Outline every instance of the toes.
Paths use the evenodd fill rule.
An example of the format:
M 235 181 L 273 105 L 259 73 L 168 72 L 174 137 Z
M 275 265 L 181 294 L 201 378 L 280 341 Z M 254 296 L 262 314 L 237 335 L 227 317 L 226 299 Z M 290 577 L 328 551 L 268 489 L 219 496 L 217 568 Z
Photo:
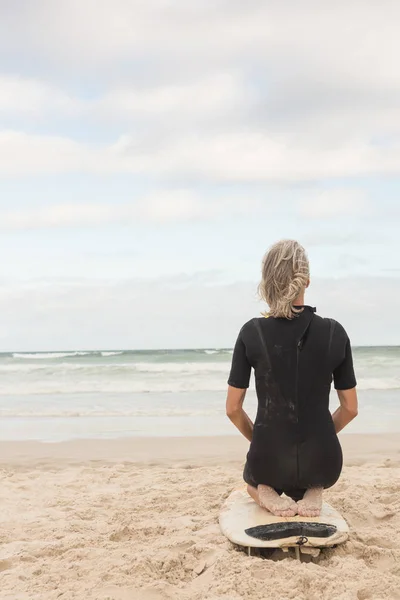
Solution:
M 304 510 L 299 509 L 298 513 L 300 516 L 307 517 L 319 517 L 320 515 L 320 511 L 316 510 L 310 510 L 302 509 Z
M 287 510 L 276 511 L 275 516 L 286 517 L 292 517 L 296 515 L 296 513 L 295 511 L 291 509 L 287 509 Z
M 288 509 L 291 514 L 288 516 L 296 516 L 298 513 L 298 509 L 296 504 L 294 503 L 295 504 L 291 506 L 290 509 Z
M 310 505 L 301 501 L 300 500 L 297 504 L 298 509 L 298 513 L 300 516 L 307 517 L 319 517 L 321 513 L 321 509 L 318 507 Z

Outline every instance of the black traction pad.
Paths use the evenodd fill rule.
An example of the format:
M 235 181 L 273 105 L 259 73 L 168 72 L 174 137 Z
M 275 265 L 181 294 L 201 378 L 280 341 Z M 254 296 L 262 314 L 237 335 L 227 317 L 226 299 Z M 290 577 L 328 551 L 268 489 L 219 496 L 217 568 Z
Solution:
M 337 527 L 333 525 L 315 522 L 281 522 L 270 524 L 257 526 L 245 530 L 245 533 L 251 537 L 265 541 L 269 541 L 288 538 L 291 537 L 302 537 L 327 538 L 333 536 L 337 531 Z

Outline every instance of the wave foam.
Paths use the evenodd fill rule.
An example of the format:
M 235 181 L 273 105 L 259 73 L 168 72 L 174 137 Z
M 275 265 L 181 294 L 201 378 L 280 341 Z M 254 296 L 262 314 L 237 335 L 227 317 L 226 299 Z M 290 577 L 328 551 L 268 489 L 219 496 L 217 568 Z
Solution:
M 16 362 L 0 364 L 0 373 L 10 373 L 17 372 L 22 375 L 31 376 L 35 373 L 41 374 L 47 377 L 63 377 L 75 374 L 81 376 L 96 377 L 94 376 L 102 377 L 106 372 L 108 377 L 112 377 L 116 380 L 120 378 L 129 376 L 134 377 L 139 373 L 143 375 L 148 374 L 149 377 L 159 375 L 163 375 L 167 378 L 173 375 L 181 375 L 182 377 L 190 375 L 202 375 L 205 377 L 209 374 L 215 373 L 228 374 L 230 363 L 226 362 L 182 363 L 145 363 L 123 362 L 111 362 L 102 364 L 101 362 L 66 362 L 50 363 L 40 362 L 30 363 L 24 362 Z
M 175 407 L 170 408 L 149 410 L 150 409 L 125 409 L 119 410 L 96 409 L 70 410 L 61 408 L 57 411 L 53 410 L 49 411 L 45 409 L 33 411 L 27 410 L 0 410 L 0 418 L 84 418 L 107 417 L 193 417 L 219 415 L 223 415 L 225 411 L 219 407 L 209 408 L 202 410 L 193 410 Z
M 123 378 L 113 379 L 106 376 L 81 379 L 72 377 L 63 379 L 49 378 L 43 378 L 33 381 L 14 378 L 11 382 L 0 378 L 0 396 L 12 396 L 51 395 L 55 396 L 71 394 L 88 394 L 92 393 L 101 394 L 141 394 L 154 393 L 158 394 L 188 392 L 220 392 L 226 389 L 225 378 L 210 378 L 204 379 L 191 377 L 173 378 L 154 378 L 150 379 L 140 378 Z
M 39 353 L 12 353 L 13 358 L 22 359 L 33 359 L 37 360 L 44 359 L 53 359 L 71 357 L 80 356 L 84 356 L 92 354 L 91 352 L 76 351 L 78 352 L 61 352 Z
M 393 390 L 400 389 L 400 379 L 396 378 L 387 379 L 371 378 L 361 378 L 358 382 L 358 389 L 363 390 Z
M 145 376 L 119 377 L 113 378 L 108 371 L 102 374 L 85 377 L 65 376 L 61 378 L 54 376 L 24 379 L 15 377 L 7 381 L 4 377 L 0 379 L 0 396 L 14 396 L 47 395 L 60 396 L 78 394 L 113 394 L 118 398 L 118 394 L 168 394 L 212 392 L 219 393 L 226 391 L 226 385 L 227 374 L 210 373 L 207 377 L 188 373 L 179 377 L 174 376 L 164 377 Z M 361 379 L 358 385 L 358 390 L 381 391 L 395 391 L 400 389 L 400 383 L 398 379 L 389 380 Z M 332 388 L 332 395 L 336 394 Z
M 137 363 L 133 365 L 135 371 L 142 373 L 182 373 L 180 374 L 190 373 L 194 374 L 199 373 L 215 372 L 226 373 L 230 363 L 226 362 L 197 362 L 175 363 L 146 363 Z

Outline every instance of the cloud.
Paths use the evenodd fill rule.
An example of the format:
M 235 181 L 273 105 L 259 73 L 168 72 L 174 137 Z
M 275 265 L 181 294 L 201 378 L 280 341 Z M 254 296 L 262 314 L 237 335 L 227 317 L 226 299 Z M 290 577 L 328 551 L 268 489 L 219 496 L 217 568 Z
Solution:
M 221 283 L 212 275 L 194 273 L 190 276 L 114 282 L 89 280 L 75 282 L 7 283 L 0 288 L 0 309 L 5 323 L 0 332 L 0 350 L 7 351 L 49 350 L 64 348 L 78 349 L 111 348 L 232 347 L 240 327 L 249 319 L 260 314 L 263 307 L 256 299 L 256 282 Z M 363 277 L 331 278 L 313 278 L 306 300 L 317 307 L 320 315 L 333 317 L 343 324 L 354 345 L 398 344 L 399 328 L 393 325 L 393 317 L 397 312 L 397 299 L 400 293 L 400 279 Z
M 189 192 L 182 190 L 177 190 L 169 193 L 162 193 L 144 198 L 137 202 L 115 205 L 111 204 L 54 204 L 30 209 L 2 211 L 0 215 L 0 229 L 7 231 L 13 231 L 35 229 L 70 228 L 81 227 L 95 227 L 107 225 L 133 223 L 144 219 L 155 221 L 189 219 L 199 216 L 199 204 L 197 198 Z
M 53 204 L 38 206 L 32 208 L 5 210 L 0 211 L 0 230 L 7 231 L 19 231 L 41 229 L 76 228 L 77 227 L 90 228 L 103 226 L 135 224 L 143 221 L 152 222 L 169 222 L 213 219 L 226 215 L 229 210 L 229 215 L 245 215 L 250 208 L 263 210 L 263 204 L 261 199 L 247 195 L 242 197 L 237 195 L 222 195 L 216 198 L 207 198 L 187 189 L 174 189 L 172 190 L 161 190 L 145 196 L 136 198 L 130 203 L 87 203 Z
M 228 189 L 222 189 L 211 194 L 201 193 L 194 188 L 179 188 L 159 189 L 144 195 L 133 195 L 130 202 L 117 202 L 111 201 L 46 203 L 10 209 L 0 209 L 0 231 L 18 231 L 69 228 L 94 228 L 115 225 L 130 225 L 143 222 L 154 223 L 168 223 L 226 219 L 227 214 L 231 217 L 247 217 L 252 214 L 261 217 L 278 217 L 286 218 L 288 214 L 298 215 L 308 221 L 312 219 L 324 219 L 354 216 L 372 215 L 372 208 L 368 199 L 364 194 L 353 189 L 329 190 L 319 190 L 314 187 L 304 189 L 293 197 L 286 192 L 255 191 L 237 192 Z M 303 235 L 302 240 L 306 245 L 337 245 L 369 242 L 369 236 L 342 231 L 331 231 L 325 228 L 324 233 L 310 232 Z M 382 242 L 382 237 L 376 236 L 372 241 Z
M 174 116 L 180 119 L 187 117 L 219 118 L 223 113 L 235 111 L 250 100 L 250 90 L 244 85 L 239 75 L 233 72 L 210 73 L 204 77 L 174 84 L 159 82 L 157 84 L 144 86 L 129 84 L 122 85 L 100 92 L 96 96 L 88 98 L 73 94 L 69 94 L 46 81 L 18 76 L 0 76 L 0 116 L 30 116 L 34 119 L 37 115 L 56 116 L 62 118 L 68 116 L 89 118 L 96 122 L 111 120 L 128 121 L 140 118 L 169 117 Z
M 332 115 L 338 122 L 342 117 L 354 127 L 383 118 L 385 111 L 391 113 L 386 125 L 396 121 L 399 127 L 399 101 L 400 85 L 397 62 L 400 46 L 397 26 L 400 16 L 400 5 L 392 0 L 384 0 L 379 4 L 370 0 L 339 1 L 328 11 L 319 0 L 287 0 L 277 3 L 252 0 L 245 3 L 231 0 L 197 0 L 166 3 L 160 0 L 104 0 L 99 8 L 97 0 L 69 0 L 60 4 L 47 0 L 23 1 L 16 6 L 3 3 L 0 7 L 0 67 L 12 60 L 19 72 L 33 71 L 47 79 L 72 81 L 80 87 L 84 80 L 95 90 L 101 85 L 110 90 L 111 96 L 131 82 L 147 87 L 165 82 L 170 86 L 206 78 L 216 72 L 241 69 L 248 80 L 252 78 L 260 92 L 258 117 L 262 121 L 267 119 L 273 124 L 292 128 L 294 119 L 300 127 L 301 121 Z
M 393 175 L 400 174 L 400 144 L 389 150 L 359 141 L 348 147 L 315 146 L 304 141 L 299 142 L 287 136 L 243 131 L 239 133 L 228 134 L 183 136 L 175 140 L 153 140 L 154 147 L 141 149 L 140 141 L 129 135 L 122 136 L 112 144 L 84 144 L 65 137 L 56 136 L 32 135 L 15 131 L 2 131 L 0 135 L 0 174 L 4 176 L 63 173 L 138 173 L 167 178 L 180 177 L 204 178 L 213 181 L 278 181 L 309 181 L 328 178 L 383 174 Z
M 8 176 L 38 174 L 46 174 L 72 172 L 88 172 L 95 170 L 96 160 L 99 150 L 95 145 L 91 147 L 65 137 L 28 134 L 11 130 L 11 131 L 0 131 L 0 174 Z
M 215 0 L 166 3 L 160 0 L 105 0 L 100 7 L 95 0 L 70 0 L 59 6 L 49 0 L 38 0 L 33 4 L 25 0 L 16 7 L 0 5 L 0 68 L 9 73 L 11 63 L 19 76 L 3 75 L 0 80 L 0 112 L 8 128 L 0 133 L 0 174 L 5 176 L 56 173 L 132 173 L 159 178 L 191 178 L 231 182 L 265 181 L 289 182 L 376 175 L 400 175 L 400 83 L 396 58 L 400 53 L 400 39 L 395 28 L 400 16 L 400 5 L 387 0 L 382 3 L 340 0 L 329 11 L 318 1 L 267 3 L 257 0 L 246 2 Z M 45 115 L 47 136 L 10 129 L 5 116 L 31 115 L 37 132 L 37 115 Z M 76 121 L 70 131 L 89 131 L 83 143 L 72 136 L 60 135 L 60 120 L 67 115 Z
M 23 78 L 19 76 L 5 75 L 0 77 L 0 114 L 17 115 L 23 113 L 27 113 L 33 116 L 50 112 L 63 115 L 78 110 L 79 102 L 54 86 L 37 80 L 32 78 Z
M 135 0 L 104 0 L 99 8 L 97 0 L 69 0 L 58 7 L 50 0 L 37 0 L 34 6 L 27 0 L 16 6 L 0 6 L 1 42 L 16 53 L 22 40 L 29 50 L 50 63 L 55 60 L 73 63 L 74 67 L 86 68 L 88 63 L 119 61 L 135 55 L 139 68 L 143 68 L 142 55 L 152 57 L 146 66 L 148 71 L 161 63 L 155 49 L 162 49 L 161 59 L 166 62 L 175 60 L 175 70 L 185 64 L 192 64 L 192 68 L 199 67 L 198 58 L 202 56 L 202 65 L 207 58 L 215 62 L 237 61 L 238 57 L 260 56 L 265 64 L 276 65 L 277 73 L 285 60 L 294 60 L 292 71 L 305 63 L 314 65 L 323 77 L 322 81 L 346 77 L 348 81 L 354 83 L 353 75 L 357 70 L 360 83 L 375 86 L 377 82 L 398 87 L 396 56 L 399 45 L 396 26 L 400 10 L 398 4 L 390 0 L 384 0 L 378 5 L 373 1 L 354 0 L 350 3 L 340 0 L 329 11 L 317 0 L 306 0 L 299 5 L 295 0 L 289 0 L 279 3 L 266 3 L 261 0 L 251 0 L 245 4 L 231 0 L 194 0 L 188 3 L 183 0 L 167 3 L 160 0 L 149 0 L 145 3 Z M 133 66 L 127 63 L 126 68 L 128 72 Z
M 146 117 L 162 116 L 164 118 L 174 114 L 181 119 L 187 116 L 201 115 L 211 117 L 238 108 L 250 99 L 249 91 L 239 77 L 232 73 L 214 73 L 195 80 L 177 84 L 162 84 L 150 87 L 137 87 L 127 85 L 113 89 L 103 96 L 87 104 L 87 107 L 106 117 L 113 115 L 119 118 Z
M 328 229 L 326 226 L 323 230 L 308 232 L 302 236 L 301 241 L 306 247 L 317 247 L 321 246 L 340 247 L 354 244 L 358 246 L 362 245 L 366 246 L 378 244 L 380 245 L 384 243 L 387 239 L 384 234 L 373 228 L 373 235 L 369 230 L 359 231 L 355 231 L 352 229 L 349 231 L 344 231 L 341 229 Z
M 364 215 L 369 214 L 371 209 L 370 203 L 364 191 L 356 189 L 334 189 L 330 190 L 325 190 L 319 193 L 312 194 L 299 202 L 299 214 L 303 217 L 309 219 L 326 219 L 345 216 Z

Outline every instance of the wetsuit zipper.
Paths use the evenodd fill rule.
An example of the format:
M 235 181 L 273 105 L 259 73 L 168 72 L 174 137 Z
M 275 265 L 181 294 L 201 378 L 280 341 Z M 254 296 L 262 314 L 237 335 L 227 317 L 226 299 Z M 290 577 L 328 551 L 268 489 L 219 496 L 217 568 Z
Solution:
M 299 340 L 297 344 L 297 356 L 296 363 L 295 394 L 295 399 L 296 419 L 297 424 L 299 421 L 298 398 L 298 392 L 299 370 L 299 365 L 300 353 L 303 347 L 309 327 L 311 323 L 311 319 L 302 335 Z
M 299 420 L 298 399 L 298 392 L 299 370 L 299 362 L 300 354 L 302 339 L 300 339 L 297 344 L 297 349 L 296 368 L 295 389 L 295 405 L 296 421 L 298 424 Z
M 296 367 L 295 390 L 295 418 L 297 426 L 296 437 L 296 486 L 298 486 L 299 478 L 299 446 L 298 431 L 299 417 L 298 396 L 298 392 L 299 370 L 299 362 L 301 346 L 301 338 L 297 344 L 297 348 L 296 350 L 297 354 Z
M 311 322 L 313 320 L 314 314 L 312 314 L 309 322 L 303 333 L 298 341 L 296 351 L 296 367 L 295 390 L 295 418 L 297 426 L 296 439 L 296 471 L 297 486 L 299 482 L 299 445 L 300 441 L 298 435 L 299 414 L 298 397 L 299 371 L 299 367 L 300 353 L 305 343 Z

